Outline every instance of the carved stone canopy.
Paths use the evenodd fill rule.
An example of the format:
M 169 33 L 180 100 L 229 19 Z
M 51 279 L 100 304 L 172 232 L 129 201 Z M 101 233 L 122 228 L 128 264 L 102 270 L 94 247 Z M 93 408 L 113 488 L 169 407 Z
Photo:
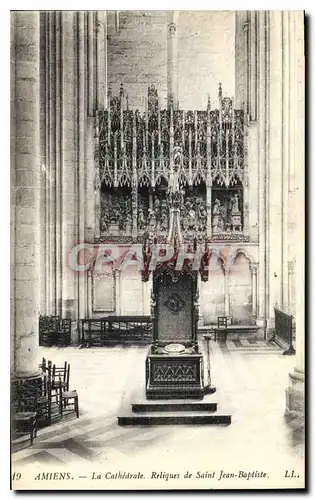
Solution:
M 118 97 L 109 96 L 107 109 L 96 114 L 96 162 L 95 183 L 96 197 L 95 218 L 99 233 L 95 238 L 112 238 L 116 241 L 139 241 L 147 231 L 151 239 L 155 237 L 160 241 L 193 241 L 196 237 L 199 243 L 206 241 L 246 241 L 243 233 L 244 223 L 243 218 L 245 203 L 242 192 L 244 179 L 244 131 L 245 127 L 243 110 L 234 109 L 233 99 L 223 96 L 221 84 L 219 88 L 219 108 L 212 111 L 209 97 L 205 110 L 176 110 L 171 101 L 167 109 L 161 109 L 157 90 L 152 84 L 148 90 L 147 106 L 145 112 L 129 109 L 125 92 L 122 86 Z
M 196 239 L 193 244 L 180 244 L 175 239 L 170 254 L 166 253 L 171 249 L 168 245 L 158 245 L 156 238 L 152 241 L 147 237 L 143 247 L 143 260 L 142 281 L 148 281 L 151 273 L 154 272 L 155 279 L 158 279 L 159 275 L 167 274 L 171 276 L 173 281 L 178 280 L 179 276 L 189 276 L 195 279 L 199 272 L 202 281 L 207 281 L 209 277 L 208 273 L 210 258 L 210 251 L 206 244 L 202 247 L 198 245 Z M 168 259 L 165 258 L 170 255 Z
M 161 109 L 157 89 L 152 85 L 148 88 L 147 109 L 143 112 L 128 109 L 127 99 L 122 86 L 119 97 L 108 96 L 108 109 L 97 112 L 96 123 L 96 156 L 99 165 L 100 181 L 112 186 L 139 184 L 146 182 L 154 188 L 163 176 L 169 182 L 172 164 L 180 158 L 179 177 L 183 185 L 197 185 L 201 180 L 207 184 L 215 181 L 225 186 L 229 186 L 238 181 L 243 182 L 244 174 L 244 111 L 234 109 L 232 98 L 222 96 L 222 86 L 219 87 L 219 109 L 211 110 L 209 98 L 204 110 L 175 110 L 171 100 L 168 109 Z M 177 147 L 181 152 L 180 156 L 174 153 Z

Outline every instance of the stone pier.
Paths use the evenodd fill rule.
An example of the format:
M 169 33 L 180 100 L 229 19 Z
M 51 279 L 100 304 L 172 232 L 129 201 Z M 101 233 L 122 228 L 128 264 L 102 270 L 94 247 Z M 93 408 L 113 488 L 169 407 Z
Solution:
M 292 245 L 295 251 L 295 274 L 296 278 L 295 289 L 296 303 L 295 307 L 296 331 L 296 354 L 295 365 L 289 376 L 289 383 L 286 393 L 286 414 L 293 418 L 304 419 L 305 384 L 304 379 L 304 354 L 306 341 L 305 330 L 305 216 L 303 208 L 305 201 L 305 186 L 304 133 L 305 120 L 304 111 L 304 90 L 305 80 L 304 57 L 304 43 L 302 26 L 304 20 L 303 11 L 285 12 L 285 26 L 289 38 L 290 50 L 296 55 L 287 70 L 288 86 L 288 93 L 287 106 L 289 118 L 289 153 L 290 163 L 289 180 L 295 188 L 291 195 L 296 207 L 300 207 L 300 210 L 294 210 L 295 230 Z
M 38 321 L 40 302 L 40 256 L 39 252 L 40 242 L 40 148 L 39 129 L 40 125 L 39 76 L 39 40 L 40 32 L 38 12 L 20 12 L 12 13 L 11 78 L 15 80 L 14 93 L 11 97 L 13 111 L 12 122 L 12 173 L 12 203 L 11 207 L 12 219 L 12 263 L 13 267 L 11 292 L 12 306 L 11 310 L 12 346 L 11 372 L 13 378 L 35 380 L 39 375 L 37 354 L 38 342 Z

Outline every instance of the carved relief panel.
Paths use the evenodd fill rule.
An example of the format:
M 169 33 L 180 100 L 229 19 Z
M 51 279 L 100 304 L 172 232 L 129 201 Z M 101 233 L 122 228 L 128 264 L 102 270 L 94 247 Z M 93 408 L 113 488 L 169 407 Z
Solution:
M 213 185 L 212 190 L 212 234 L 214 235 L 222 233 L 242 233 L 243 229 L 243 189 L 241 184 L 237 184 L 230 187 L 221 187 L 217 185 Z
M 207 216 L 206 195 L 206 189 L 204 183 L 200 183 L 199 186 L 186 189 L 183 205 L 181 209 L 181 227 L 183 232 L 188 238 L 196 236 L 199 237 L 206 237 L 207 222 L 208 214 Z
M 100 230 L 101 234 L 109 234 L 114 235 L 127 234 L 131 234 L 132 226 L 132 208 L 131 191 L 128 187 L 120 188 L 113 188 L 105 186 L 102 186 L 101 192 L 100 209 Z
M 170 221 L 167 191 L 176 162 L 174 153 L 176 149 L 180 150 L 180 160 L 177 166 L 178 181 L 184 192 L 184 202 L 181 207 L 181 231 L 188 240 L 192 237 L 220 240 L 248 240 L 248 183 L 246 119 L 243 110 L 234 108 L 233 98 L 224 97 L 220 83 L 218 97 L 219 109 L 212 109 L 209 96 L 204 110 L 178 110 L 170 100 L 167 109 L 162 109 L 157 90 L 153 85 L 149 87 L 144 111 L 129 109 L 127 95 L 122 85 L 118 96 L 113 97 L 109 91 L 107 109 L 96 113 L 96 172 L 95 176 L 96 204 L 96 219 L 101 235 L 108 234 L 112 236 L 132 238 L 140 237 L 147 231 L 163 236 L 168 234 Z
M 176 281 L 167 275 L 162 277 L 159 283 L 157 302 L 158 312 L 159 310 L 157 329 L 159 333 L 159 340 L 162 341 L 172 342 L 189 341 L 192 339 L 192 316 L 193 294 L 192 282 L 189 278 L 181 277 Z M 176 321 L 173 320 L 176 315 Z
M 142 234 L 146 231 L 166 235 L 169 227 L 169 207 L 166 195 L 167 191 L 167 185 L 165 182 L 161 182 L 155 189 L 151 189 L 144 187 L 139 188 L 138 193 L 138 234 Z

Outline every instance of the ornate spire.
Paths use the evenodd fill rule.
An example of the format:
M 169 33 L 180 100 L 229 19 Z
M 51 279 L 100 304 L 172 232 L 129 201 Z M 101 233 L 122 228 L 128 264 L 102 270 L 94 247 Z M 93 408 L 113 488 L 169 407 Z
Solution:
M 210 112 L 211 108 L 211 103 L 210 94 L 208 94 L 207 105 L 207 112 Z
M 174 246 L 182 242 L 182 237 L 180 221 L 180 210 L 183 204 L 183 192 L 180 186 L 179 177 L 179 170 L 182 164 L 182 148 L 179 146 L 175 146 L 172 153 L 173 159 L 173 167 L 171 168 L 169 180 L 169 195 L 170 217 L 170 222 L 168 238 L 168 242 L 174 244 Z
M 219 86 L 219 94 L 218 92 L 219 102 L 223 101 L 222 100 L 222 85 L 220 81 Z

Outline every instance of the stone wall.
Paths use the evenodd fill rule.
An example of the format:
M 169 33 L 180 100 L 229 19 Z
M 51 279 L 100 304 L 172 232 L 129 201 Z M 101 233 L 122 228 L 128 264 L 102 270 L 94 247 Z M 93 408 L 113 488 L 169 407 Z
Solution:
M 39 13 L 19 11 L 11 13 L 11 131 L 12 135 L 11 150 L 11 169 L 12 174 L 11 207 L 12 262 L 11 275 L 11 345 L 15 350 L 11 354 L 11 367 L 15 376 L 37 376 L 38 319 L 40 304 L 40 217 L 40 144 L 39 65 L 39 49 L 40 45 L 39 28 Z
M 87 275 L 75 273 L 69 266 L 69 255 L 73 247 L 79 242 L 94 240 L 94 220 L 95 144 L 94 139 L 96 110 L 104 108 L 107 93 L 106 78 L 107 53 L 106 49 L 107 35 L 106 11 L 94 12 L 49 11 L 40 13 L 41 25 L 40 53 L 41 73 L 40 100 L 41 106 L 41 242 L 42 251 L 41 260 L 42 291 L 41 298 L 41 314 L 55 314 L 75 318 L 87 316 L 89 308 Z
M 205 109 L 209 92 L 214 107 L 218 106 L 218 84 L 222 82 L 224 94 L 234 97 L 234 11 L 179 11 L 178 16 L 178 85 L 179 107 L 185 109 Z M 153 84 L 157 87 L 162 107 L 166 106 L 167 92 L 167 33 L 168 11 L 124 11 L 119 14 L 119 27 L 117 31 L 111 28 L 108 43 L 108 80 L 114 95 L 118 94 L 120 84 L 124 83 L 130 107 L 143 109 L 148 86 Z
M 128 96 L 128 102 L 131 109 L 144 109 L 144 99 L 147 94 L 148 85 L 154 84 L 158 90 L 161 100 L 166 102 L 167 92 L 167 11 L 125 11 L 119 13 L 119 27 L 116 32 L 113 28 L 108 37 L 108 82 L 111 87 L 113 95 L 118 95 L 120 85 L 122 82 Z
M 217 316 L 228 316 L 231 320 L 233 324 L 255 324 L 256 320 L 257 306 L 257 288 L 256 271 L 259 266 L 257 262 L 258 249 L 258 245 L 246 245 L 242 247 L 234 245 L 213 249 L 210 261 L 209 281 L 205 282 L 200 282 L 200 313 L 203 324 L 217 324 Z
M 124 84 L 130 107 L 143 109 L 148 85 L 155 83 L 164 106 L 167 98 L 167 28 L 169 20 L 167 11 L 123 11 L 117 17 L 115 12 L 84 13 L 56 12 L 41 14 L 44 28 L 41 43 L 41 61 L 42 131 L 42 172 L 41 209 L 42 224 L 41 245 L 47 251 L 41 262 L 43 272 L 41 312 L 85 317 L 91 309 L 91 294 L 89 294 L 87 277 L 74 274 L 67 265 L 67 259 L 72 245 L 85 239 L 92 242 L 94 237 L 95 198 L 94 173 L 94 111 L 106 106 L 107 79 L 112 88 L 112 94 L 118 94 L 120 83 Z M 233 96 L 236 88 L 236 105 L 241 106 L 245 98 L 249 119 L 247 146 L 248 171 L 244 183 L 244 216 L 250 241 L 256 252 L 254 263 L 259 263 L 257 279 L 257 313 L 263 327 L 266 315 L 270 318 L 277 296 L 288 308 L 294 297 L 294 233 L 296 225 L 294 212 L 279 208 L 278 186 L 280 182 L 286 206 L 295 203 L 294 164 L 282 151 L 291 131 L 285 130 L 280 138 L 278 127 L 270 128 L 266 111 L 270 99 L 272 103 L 274 121 L 281 123 L 280 114 L 287 111 L 287 106 L 274 102 L 280 83 L 274 78 L 270 88 L 266 86 L 266 72 L 278 65 L 279 54 L 269 61 L 266 49 L 268 42 L 265 31 L 269 19 L 266 13 L 213 11 L 180 11 L 177 17 L 178 82 L 179 106 L 188 109 L 205 108 L 208 92 L 211 96 L 213 108 L 217 106 L 218 82 L 222 82 L 224 94 Z M 134 313 L 147 310 L 149 301 L 140 281 L 123 275 L 115 277 L 116 311 Z M 204 314 L 210 319 L 217 316 L 217 311 L 240 308 L 221 295 L 224 281 L 221 276 L 216 287 L 211 284 L 203 290 L 209 297 L 203 301 Z M 249 286 L 250 276 L 249 270 L 242 289 L 249 300 L 247 308 L 250 315 L 250 293 L 244 289 Z M 129 292 L 134 285 L 138 299 L 132 303 Z M 281 43 L 280 31 L 273 28 L 272 35 Z M 266 156 L 266 141 L 271 140 L 270 157 Z M 278 225 L 282 225 L 280 248 L 278 244 Z M 288 54 L 284 55 L 283 64 L 286 72 Z M 267 247 L 275 249 L 267 259 Z M 283 172 L 289 172 L 287 183 Z M 142 309 L 138 304 L 142 293 Z M 283 252 L 285 263 L 279 261 Z M 285 86 L 289 80 L 285 71 Z
M 181 11 L 179 15 L 178 38 L 178 87 L 179 107 L 186 109 L 205 109 L 208 95 L 210 94 L 212 108 L 218 107 L 218 86 L 221 81 L 224 95 L 234 98 L 234 85 L 235 77 L 234 66 L 235 62 L 234 33 L 235 19 L 233 11 Z

